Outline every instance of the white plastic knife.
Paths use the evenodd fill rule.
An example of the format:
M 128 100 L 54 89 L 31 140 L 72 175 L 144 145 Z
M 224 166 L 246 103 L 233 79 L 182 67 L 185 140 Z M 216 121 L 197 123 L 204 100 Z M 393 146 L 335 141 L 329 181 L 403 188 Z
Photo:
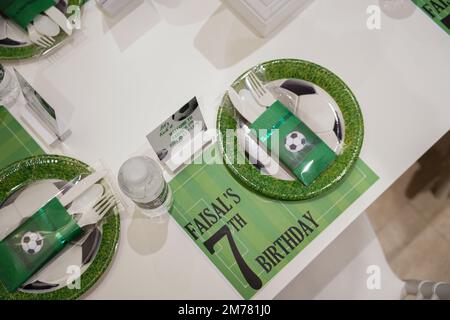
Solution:
M 88 176 L 79 182 L 73 187 L 65 194 L 58 198 L 63 206 L 66 206 L 82 194 L 106 175 L 107 172 L 104 170 L 100 170 Z
M 71 23 L 63 13 L 55 7 L 53 6 L 46 10 L 45 13 L 48 17 L 52 19 L 55 23 L 59 25 L 64 32 L 70 36 L 71 35 L 73 31 L 73 27 Z
M 273 160 L 270 156 L 250 135 L 251 132 L 249 128 L 245 128 L 237 131 L 237 137 L 239 142 L 244 145 L 250 157 L 253 161 L 257 160 L 266 167 L 270 165 Z M 256 120 L 266 109 L 255 105 L 253 108 L 251 104 L 243 103 L 239 95 L 234 88 L 229 88 L 228 94 L 233 105 L 238 111 L 247 121 L 252 122 Z

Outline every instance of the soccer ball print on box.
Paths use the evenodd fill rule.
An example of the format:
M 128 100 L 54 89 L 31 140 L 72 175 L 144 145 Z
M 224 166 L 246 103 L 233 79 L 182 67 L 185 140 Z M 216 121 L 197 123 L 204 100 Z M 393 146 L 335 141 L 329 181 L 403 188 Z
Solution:
M 40 233 L 36 232 L 29 232 L 25 233 L 21 240 L 21 244 L 23 251 L 27 253 L 28 254 L 33 255 L 37 253 L 42 249 L 44 242 L 44 240 Z
M 293 131 L 286 136 L 285 141 L 285 148 L 289 151 L 293 153 L 296 153 L 302 150 L 305 146 L 307 142 L 305 136 L 301 133 L 297 131 Z

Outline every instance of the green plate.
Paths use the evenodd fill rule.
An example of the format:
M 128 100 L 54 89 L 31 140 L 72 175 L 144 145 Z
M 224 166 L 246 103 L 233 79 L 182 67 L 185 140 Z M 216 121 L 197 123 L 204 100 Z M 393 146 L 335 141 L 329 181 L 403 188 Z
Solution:
M 51 155 L 43 155 L 28 158 L 18 161 L 5 168 L 0 171 L 0 203 L 2 203 L 15 192 L 21 188 L 37 181 L 55 179 L 69 181 L 80 175 L 88 175 L 91 171 L 89 166 L 77 160 L 63 156 Z M 51 292 L 43 293 L 31 293 L 18 291 L 14 293 L 9 293 L 0 283 L 0 299 L 9 299 L 13 300 L 24 299 L 37 300 L 60 299 L 76 299 L 88 291 L 100 278 L 107 269 L 111 262 L 115 254 L 117 248 L 120 232 L 120 220 L 118 212 L 114 210 L 104 219 L 102 226 L 102 238 L 99 250 L 93 261 L 81 276 L 81 289 L 70 289 L 66 287 Z
M 64 42 L 69 36 L 61 30 L 61 32 L 54 38 L 55 42 L 53 46 L 49 48 L 43 48 L 39 46 L 34 44 L 30 44 L 21 46 L 0 46 L 0 60 L 19 60 L 42 56 L 49 53 L 53 51 L 64 43 Z M 81 6 L 89 0 L 68 0 L 67 2 L 69 6 L 72 5 Z M 69 14 L 66 15 L 69 16 Z
M 237 129 L 238 114 L 226 93 L 223 98 L 218 112 L 217 125 L 220 133 L 219 138 L 219 144 L 225 159 L 225 164 L 234 176 L 244 185 L 252 190 L 270 198 L 295 201 L 304 200 L 316 197 L 329 190 L 341 181 L 352 168 L 359 156 L 363 141 L 364 133 L 363 117 L 356 98 L 344 82 L 337 76 L 330 71 L 314 63 L 295 59 L 281 59 L 262 63 L 247 71 L 236 80 L 232 85 L 236 90 L 245 87 L 245 79 L 249 72 L 255 72 L 259 74 L 263 74 L 267 82 L 283 79 L 296 79 L 308 81 L 318 86 L 327 92 L 334 100 L 339 107 L 343 117 L 345 126 L 345 133 L 343 150 L 339 155 L 336 161 L 309 186 L 307 187 L 299 181 L 293 181 L 281 180 L 268 175 L 263 175 L 249 162 L 242 164 L 232 159 L 227 159 L 227 142 L 222 138 L 226 136 L 226 129 Z M 229 144 L 235 150 L 229 154 L 238 154 L 237 137 L 233 144 Z

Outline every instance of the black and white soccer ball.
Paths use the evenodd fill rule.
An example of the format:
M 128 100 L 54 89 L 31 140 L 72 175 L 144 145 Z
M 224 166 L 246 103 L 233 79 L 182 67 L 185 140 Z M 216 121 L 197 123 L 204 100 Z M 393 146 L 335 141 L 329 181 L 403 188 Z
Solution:
M 285 137 L 285 148 L 289 151 L 293 153 L 296 153 L 300 151 L 306 146 L 307 142 L 305 136 L 301 133 L 297 131 L 294 131 L 290 133 Z
M 182 121 L 191 115 L 198 107 L 199 106 L 197 101 L 195 98 L 185 105 L 174 114 L 172 115 L 172 119 L 179 122 Z
M 326 94 L 326 92 L 313 84 L 303 80 L 293 79 L 288 79 L 276 85 L 273 90 L 279 92 L 275 97 L 292 110 L 294 110 L 294 114 L 306 124 L 322 139 L 335 151 L 341 150 L 340 146 L 343 142 L 344 138 L 344 128 L 343 117 L 338 106 L 334 100 Z M 329 103 L 312 103 L 315 97 Z
M 33 255 L 37 253 L 42 249 L 44 242 L 44 240 L 42 236 L 37 232 L 28 232 L 23 235 L 21 242 L 22 250 L 28 254 Z

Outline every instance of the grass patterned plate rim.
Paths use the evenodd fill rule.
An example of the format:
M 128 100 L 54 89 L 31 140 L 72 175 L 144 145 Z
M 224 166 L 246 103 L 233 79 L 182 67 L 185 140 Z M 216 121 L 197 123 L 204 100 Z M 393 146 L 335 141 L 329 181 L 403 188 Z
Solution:
M 51 47 L 47 48 L 42 48 L 35 44 L 29 44 L 15 47 L 13 46 L 0 46 L 0 60 L 22 60 L 36 58 L 47 54 L 53 51 L 61 45 L 65 41 L 70 37 L 61 30 L 59 34 L 54 37 L 55 43 Z M 68 5 L 76 5 L 81 6 L 85 4 L 88 0 L 68 0 Z
M 231 85 L 236 88 L 242 86 L 245 78 L 251 71 L 261 73 L 262 69 L 267 82 L 276 80 L 293 78 L 308 81 L 322 88 L 333 98 L 343 114 L 346 133 L 344 139 L 344 147 L 343 151 L 332 165 L 308 187 L 304 186 L 300 181 L 290 181 L 280 180 L 268 175 L 262 175 L 251 163 L 239 164 L 227 158 L 225 135 L 226 129 L 236 129 L 237 125 L 236 119 L 237 113 L 226 93 L 224 95 L 220 104 L 217 117 L 217 127 L 220 133 L 218 141 L 221 153 L 225 159 L 224 163 L 236 179 L 249 189 L 269 198 L 288 201 L 300 201 L 318 197 L 338 185 L 353 167 L 359 157 L 364 137 L 364 125 L 362 113 L 356 98 L 348 86 L 339 77 L 329 70 L 315 63 L 298 59 L 275 59 L 257 65 L 244 72 Z M 233 145 L 235 149 L 232 154 L 237 154 L 236 137 Z
M 57 155 L 38 155 L 19 160 L 0 170 L 0 203 L 2 203 L 17 190 L 22 187 L 40 180 L 53 179 L 61 179 L 69 181 L 79 174 L 88 174 L 93 171 L 88 165 L 78 160 L 69 157 Z M 91 264 L 81 276 L 81 289 L 71 289 L 64 287 L 54 291 L 45 293 L 32 293 L 19 291 L 12 293 L 8 292 L 0 282 L 0 300 L 49 300 L 76 299 L 84 294 L 97 283 L 108 269 L 115 256 L 119 242 L 120 232 L 120 218 L 118 212 L 116 211 L 106 218 L 102 226 L 102 239 L 98 252 Z M 47 170 L 51 167 L 52 170 Z

